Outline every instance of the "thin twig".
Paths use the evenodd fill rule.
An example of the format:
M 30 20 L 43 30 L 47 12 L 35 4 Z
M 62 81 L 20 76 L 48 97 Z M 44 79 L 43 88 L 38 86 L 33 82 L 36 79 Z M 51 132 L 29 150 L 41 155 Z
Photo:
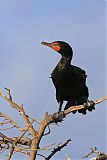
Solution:
M 66 142 L 56 148 L 54 148 L 54 149 L 49 156 L 44 159 L 47 160 L 48 160 L 56 154 L 56 152 L 60 151 L 60 150 L 68 144 L 71 140 L 72 139 L 68 139 Z
M 98 149 L 95 147 L 94 149 L 90 148 L 92 150 L 90 152 L 80 159 L 88 158 L 91 154 L 95 153 L 96 152 L 94 151 Z
M 8 98 L 8 97 L 3 95 L 1 91 L 0 94 L 0 96 L 8 102 L 12 107 L 18 111 L 19 111 L 22 116 L 26 126 L 30 124 L 30 121 L 28 117 L 25 112 L 24 107 L 23 109 L 23 105 L 21 105 L 21 106 L 13 102 L 12 99 Z M 36 136 L 36 132 L 32 125 L 30 125 L 29 129 L 28 129 L 33 138 L 32 142 L 30 147 L 33 148 L 34 148 L 34 147 L 37 142 Z M 29 160 L 31 160 L 35 159 L 35 157 L 37 153 L 36 151 L 31 151 L 30 153 Z M 11 156 L 11 153 L 10 154 Z
M 49 132 L 44 134 L 46 128 L 50 123 L 54 123 L 56 121 L 53 118 L 53 117 L 54 116 L 47 113 L 46 112 L 43 118 L 39 123 L 39 126 L 38 131 L 35 130 L 31 124 L 29 116 L 26 114 L 24 109 L 22 105 L 19 105 L 13 102 L 11 98 L 4 95 L 0 91 L 0 96 L 4 99 L 15 109 L 20 112 L 21 115 L 25 123 L 26 127 L 26 129 L 29 124 L 28 130 L 32 138 L 30 142 L 27 140 L 27 143 L 29 147 L 27 148 L 16 148 L 16 143 L 18 144 L 22 144 L 18 142 L 23 140 L 22 139 L 26 140 L 24 139 L 23 134 L 19 137 L 16 137 L 16 139 L 12 139 L 11 138 L 10 143 L 14 145 L 11 147 L 10 152 L 9 158 L 11 158 L 12 155 L 15 150 L 23 152 L 26 150 L 28 150 L 30 151 L 29 160 L 33 160 L 36 159 L 37 152 L 43 149 L 51 149 L 48 147 L 49 148 L 43 147 L 45 148 L 40 148 L 39 145 L 43 136 L 50 133 L 50 129 L 49 128 Z M 77 106 L 72 106 L 63 112 L 65 116 L 69 114 L 73 111 L 75 111 L 84 108 L 85 107 L 82 105 Z M 57 152 L 60 151 L 63 147 L 67 145 L 67 143 L 71 140 L 68 140 L 68 141 L 61 145 L 60 145 L 53 149 L 52 153 L 45 159 L 48 160 Z M 107 100 L 107 96 L 104 97 L 98 100 L 94 101 L 95 104 L 101 103 L 102 101 Z M 25 128 L 24 132 L 26 130 Z M 9 143 L 8 140 L 7 142 Z M 29 145 L 28 143 L 29 142 Z
M 47 126 L 48 128 L 48 132 L 42 135 L 45 136 L 47 135 L 50 134 L 51 131 L 49 125 Z
M 95 148 L 90 148 L 91 150 L 91 152 L 90 152 L 83 157 L 82 159 L 87 158 L 91 155 L 94 154 L 96 154 L 96 160 L 107 160 L 107 154 L 101 152 L 97 150 L 96 146 Z
M 0 113 L 0 117 L 5 118 L 4 122 L 6 120 L 8 120 L 6 121 L 12 124 L 13 124 L 14 128 L 15 127 L 20 131 L 24 131 L 24 128 L 22 128 L 14 121 L 9 117 L 3 113 L 1 111 Z
M 6 131 L 4 130 L 9 130 L 15 127 L 13 126 L 9 127 L 0 129 L 1 130 Z

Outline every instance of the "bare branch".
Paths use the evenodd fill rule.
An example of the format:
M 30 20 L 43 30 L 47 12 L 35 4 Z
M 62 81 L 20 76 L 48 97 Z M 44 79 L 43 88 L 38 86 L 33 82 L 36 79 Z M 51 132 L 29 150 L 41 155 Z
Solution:
M 0 94 L 0 96 L 4 99 L 15 109 L 19 111 L 22 116 L 26 126 L 30 124 L 30 125 L 29 129 L 28 129 L 33 138 L 31 145 L 31 148 L 35 148 L 34 147 L 37 142 L 36 137 L 36 132 L 32 125 L 30 123 L 29 119 L 24 110 L 23 106 L 21 106 L 13 102 L 12 99 L 8 98 L 8 97 L 3 95 L 1 91 Z M 36 151 L 31 151 L 30 154 L 29 160 L 33 160 L 34 159 L 36 155 Z M 9 157 L 11 157 L 11 152 L 10 155 Z
M 47 135 L 50 134 L 51 131 L 49 125 L 48 126 L 48 132 L 42 135 L 45 136 Z
M 94 149 L 90 148 L 91 150 L 91 152 L 90 152 L 83 157 L 82 158 L 82 159 L 87 158 L 92 154 L 95 153 L 95 152 L 97 148 L 95 147 Z
M 106 100 L 107 100 L 107 96 L 105 96 L 99 99 L 94 101 L 95 104 L 98 104 Z
M 54 148 L 54 149 L 49 156 L 45 158 L 45 160 L 49 160 L 50 158 L 56 154 L 56 152 L 60 151 L 60 150 L 66 146 L 71 140 L 72 139 L 68 139 L 66 142 L 56 148 Z
M 79 105 L 77 106 L 72 106 L 64 111 L 65 116 L 66 115 L 72 112 L 73 111 L 79 110 L 84 108 L 84 106 L 83 105 Z M 95 105 L 100 103 L 106 100 L 107 100 L 107 96 L 105 96 L 101 98 L 92 102 L 96 103 L 95 104 Z
M 9 123 L 13 124 L 14 128 L 15 127 L 20 131 L 24 131 L 24 129 L 22 128 L 15 122 L 9 117 L 3 113 L 1 111 L 0 113 L 0 117 L 4 118 L 5 120 L 3 121 L 7 120 L 7 123 L 0 123 L 2 124 L 0 125 Z
M 10 160 L 12 156 L 17 145 L 17 144 L 25 134 L 28 130 L 30 126 L 33 122 L 32 120 L 31 124 L 28 125 L 26 129 L 23 133 L 22 135 L 15 139 L 17 140 L 13 141 L 12 146 L 10 149 L 10 153 L 7 160 Z
M 49 124 L 54 123 L 56 123 L 54 117 L 53 119 L 53 115 L 46 113 L 45 114 L 42 120 L 39 123 L 38 121 L 34 119 L 29 117 L 25 112 L 23 105 L 19 105 L 14 102 L 13 101 L 11 97 L 10 99 L 11 93 L 10 95 L 10 90 L 7 89 L 9 97 L 3 95 L 1 91 L 0 94 L 0 96 L 5 100 L 16 110 L 20 112 L 20 114 L 22 117 L 26 126 L 26 128 L 24 129 L 19 126 L 10 118 L 6 115 L 4 115 L 1 113 L 0 112 L 1 117 L 5 119 L 1 124 L 2 125 L 8 124 L 8 122 L 9 122 L 20 131 L 22 131 L 24 132 L 20 135 L 22 136 L 10 138 L 6 136 L 1 133 L 0 134 L 1 141 L 5 144 L 6 144 L 10 145 L 7 147 L 10 149 L 10 153 L 7 160 L 10 160 L 14 152 L 19 152 L 30 155 L 29 156 L 29 160 L 35 160 L 38 153 L 36 152 L 43 150 L 53 150 L 52 152 L 47 158 L 45 157 L 44 156 L 45 160 L 48 160 L 59 151 L 64 147 L 67 145 L 70 140 L 68 140 L 64 143 L 57 146 L 52 149 L 51 145 L 41 148 L 39 145 L 41 140 L 44 135 L 48 135 L 50 132 Z M 72 106 L 66 110 L 62 112 L 64 115 L 61 119 L 58 119 L 57 123 L 61 121 L 64 117 L 71 113 L 73 111 L 74 111 L 85 108 L 84 107 L 84 105 L 81 105 L 77 106 Z M 102 102 L 102 101 L 107 100 L 107 96 L 104 97 L 95 101 L 94 102 L 95 105 Z M 33 122 L 37 122 L 39 124 L 38 126 L 38 130 L 36 131 L 32 125 Z M 24 136 L 27 131 L 30 133 L 31 139 L 27 138 L 29 137 L 24 137 Z M 47 126 L 49 131 L 46 133 L 45 134 L 45 130 Z M 22 145 L 28 146 L 24 148 Z M 7 121 L 7 122 L 5 121 L 6 119 Z
M 13 144 L 14 142 L 17 138 L 18 137 L 14 137 L 12 138 L 8 137 L 1 133 L 0 134 L 0 139 L 1 137 L 0 141 L 0 145 L 2 141 L 2 145 L 4 143 L 5 144 L 9 144 L 7 143 Z M 27 137 L 21 137 L 23 138 L 19 139 L 18 143 L 17 141 L 18 144 L 30 146 L 31 144 L 31 140 Z
M 36 123 L 40 124 L 40 121 L 36 120 L 38 119 L 32 118 L 31 117 L 27 115 L 27 117 L 35 122 L 38 122 Z
M 13 126 L 9 127 L 0 129 L 0 130 L 7 131 L 5 130 L 9 130 L 15 127 Z
M 39 154 L 36 154 L 44 158 L 45 159 L 47 158 L 43 155 Z
M 107 160 L 107 154 L 101 152 L 97 150 L 96 146 L 95 148 L 90 148 L 91 150 L 91 152 L 90 152 L 81 159 L 88 158 L 90 155 L 95 154 L 96 154 L 96 158 L 94 159 L 99 160 Z M 92 159 L 93 159 L 93 158 L 92 157 Z
M 9 92 L 7 93 L 9 97 L 9 98 L 12 102 L 11 90 L 8 88 L 3 88 Z

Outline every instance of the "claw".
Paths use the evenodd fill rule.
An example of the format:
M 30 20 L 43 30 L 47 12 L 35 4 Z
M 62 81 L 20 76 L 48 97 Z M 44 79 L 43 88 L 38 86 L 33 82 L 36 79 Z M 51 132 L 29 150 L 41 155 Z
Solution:
M 63 111 L 59 112 L 57 112 L 53 114 L 53 119 L 55 123 L 62 122 L 64 117 L 65 117 L 65 115 Z
M 87 101 L 87 102 L 83 104 L 84 108 L 89 111 L 95 110 L 95 106 L 94 108 L 95 104 L 93 101 Z

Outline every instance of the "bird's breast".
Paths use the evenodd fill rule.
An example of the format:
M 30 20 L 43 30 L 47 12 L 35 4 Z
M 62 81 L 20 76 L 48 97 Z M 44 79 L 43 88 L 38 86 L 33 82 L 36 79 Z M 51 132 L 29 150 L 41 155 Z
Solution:
M 55 86 L 56 87 L 66 84 L 67 78 L 68 80 L 67 75 L 67 71 L 66 73 L 65 68 L 56 68 L 52 71 L 51 76 L 52 80 Z

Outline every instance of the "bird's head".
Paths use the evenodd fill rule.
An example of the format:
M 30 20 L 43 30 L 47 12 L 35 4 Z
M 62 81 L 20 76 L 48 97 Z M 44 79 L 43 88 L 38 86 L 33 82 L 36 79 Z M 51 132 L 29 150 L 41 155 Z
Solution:
M 41 42 L 42 45 L 45 45 L 51 48 L 61 54 L 62 56 L 69 57 L 72 59 L 73 53 L 71 46 L 67 43 L 62 41 L 55 41 L 50 43 L 46 42 Z

